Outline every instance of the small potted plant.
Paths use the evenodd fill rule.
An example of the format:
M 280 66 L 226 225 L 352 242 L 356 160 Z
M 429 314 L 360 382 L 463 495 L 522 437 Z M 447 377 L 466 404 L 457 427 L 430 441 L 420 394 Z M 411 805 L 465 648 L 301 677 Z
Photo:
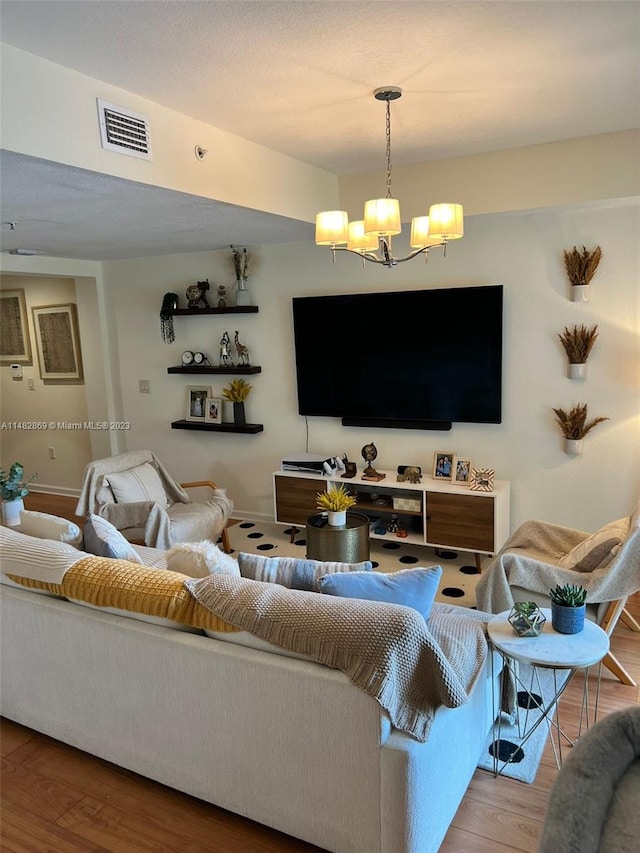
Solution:
M 589 251 L 583 245 L 581 253 L 575 245 L 571 251 L 564 251 L 564 261 L 565 269 L 571 285 L 571 301 L 590 301 L 590 283 L 596 271 L 602 256 L 602 249 L 598 245 L 593 251 Z
M 228 386 L 223 389 L 222 393 L 224 398 L 228 401 L 233 403 L 234 420 L 235 426 L 244 426 L 246 422 L 244 403 L 250 392 L 253 386 L 242 378 L 232 380 Z
M 584 627 L 587 591 L 584 587 L 567 583 L 563 585 L 557 585 L 549 592 L 551 600 L 552 622 L 553 628 L 560 633 L 567 634 L 573 634 L 581 632 Z
M 521 637 L 535 637 L 539 636 L 546 621 L 546 618 L 536 603 L 531 601 L 526 601 L 522 602 L 515 602 L 508 616 L 508 620 L 517 635 Z
M 317 508 L 328 512 L 328 523 L 332 526 L 340 526 L 346 524 L 346 513 L 349 508 L 356 504 L 356 498 L 349 493 L 342 483 L 338 487 L 321 493 L 317 493 L 316 498 L 316 504 Z
M 582 440 L 596 425 L 610 419 L 606 417 L 596 417 L 587 423 L 587 404 L 578 404 L 567 412 L 560 408 L 552 409 L 556 416 L 556 420 L 560 427 L 565 440 L 565 452 L 571 455 L 580 455 L 582 451 Z
M 584 325 L 579 326 L 574 325 L 572 329 L 566 327 L 558 336 L 564 348 L 568 361 L 568 378 L 573 379 L 586 379 L 586 371 L 587 361 L 598 334 L 596 325 L 589 329 Z
M 32 474 L 28 479 L 24 479 L 24 469 L 21 463 L 14 461 L 8 472 L 0 469 L 0 496 L 2 500 L 2 516 L 5 526 L 20 526 L 20 514 L 24 507 L 23 498 L 29 494 L 28 484 L 37 478 L 37 473 Z

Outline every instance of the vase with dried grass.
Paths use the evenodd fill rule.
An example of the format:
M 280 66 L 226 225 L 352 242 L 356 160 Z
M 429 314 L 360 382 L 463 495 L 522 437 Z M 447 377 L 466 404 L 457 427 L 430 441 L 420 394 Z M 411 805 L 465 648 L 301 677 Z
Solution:
M 597 245 L 592 252 L 583 246 L 581 253 L 575 245 L 571 251 L 564 251 L 564 261 L 565 269 L 571 285 L 571 301 L 590 301 L 590 285 L 602 257 L 602 249 Z
M 567 412 L 560 408 L 552 408 L 564 437 L 564 450 L 570 455 L 581 455 L 584 437 L 597 425 L 609 419 L 608 417 L 597 417 L 587 422 L 587 404 L 578 403 Z
M 589 329 L 584 325 L 579 326 L 575 325 L 570 329 L 566 326 L 562 333 L 557 333 L 565 351 L 568 361 L 568 378 L 573 379 L 586 379 L 586 373 L 587 361 L 596 339 L 598 337 L 597 324 Z

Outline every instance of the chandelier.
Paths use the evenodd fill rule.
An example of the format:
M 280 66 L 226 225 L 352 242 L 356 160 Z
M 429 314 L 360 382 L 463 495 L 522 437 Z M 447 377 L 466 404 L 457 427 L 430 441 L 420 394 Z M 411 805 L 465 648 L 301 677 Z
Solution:
M 391 267 L 424 253 L 426 258 L 431 248 L 442 247 L 445 255 L 448 241 L 463 237 L 463 208 L 461 204 L 441 203 L 431 205 L 428 216 L 413 217 L 411 225 L 410 246 L 412 250 L 407 256 L 399 258 L 392 255 L 391 238 L 401 233 L 401 220 L 398 200 L 391 196 L 391 129 L 390 102 L 401 97 L 402 91 L 399 87 L 386 86 L 374 90 L 374 98 L 386 102 L 386 197 L 365 201 L 364 219 L 350 222 L 346 211 L 335 210 L 319 212 L 316 217 L 315 241 L 317 245 L 330 247 L 335 261 L 335 251 L 347 251 L 361 256 L 363 264 L 367 261 Z

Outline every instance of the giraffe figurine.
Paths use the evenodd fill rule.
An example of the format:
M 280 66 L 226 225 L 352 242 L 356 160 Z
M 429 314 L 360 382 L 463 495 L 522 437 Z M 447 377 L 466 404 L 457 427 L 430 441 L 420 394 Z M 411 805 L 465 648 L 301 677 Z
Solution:
M 240 342 L 238 337 L 239 333 L 236 329 L 235 334 L 234 342 L 238 358 L 238 366 L 250 366 L 249 357 L 249 352 L 248 347 L 241 343 Z

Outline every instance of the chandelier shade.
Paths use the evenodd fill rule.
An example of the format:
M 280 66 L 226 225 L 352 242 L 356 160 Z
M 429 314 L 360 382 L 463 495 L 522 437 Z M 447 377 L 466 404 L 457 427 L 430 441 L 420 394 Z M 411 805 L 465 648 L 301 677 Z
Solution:
M 401 88 L 388 86 L 374 90 L 375 98 L 386 102 L 386 197 L 365 201 L 363 219 L 349 222 L 347 211 L 325 211 L 317 214 L 315 240 L 317 245 L 331 247 L 335 263 L 335 251 L 347 251 L 360 255 L 363 260 L 391 267 L 422 254 L 428 255 L 430 248 L 442 247 L 445 253 L 448 241 L 461 238 L 464 232 L 463 207 L 457 203 L 440 203 L 431 205 L 428 215 L 416 217 L 412 220 L 410 244 L 412 251 L 405 257 L 397 258 L 392 255 L 390 238 L 401 233 L 401 217 L 399 203 L 391 194 L 391 141 L 390 102 L 401 97 Z

